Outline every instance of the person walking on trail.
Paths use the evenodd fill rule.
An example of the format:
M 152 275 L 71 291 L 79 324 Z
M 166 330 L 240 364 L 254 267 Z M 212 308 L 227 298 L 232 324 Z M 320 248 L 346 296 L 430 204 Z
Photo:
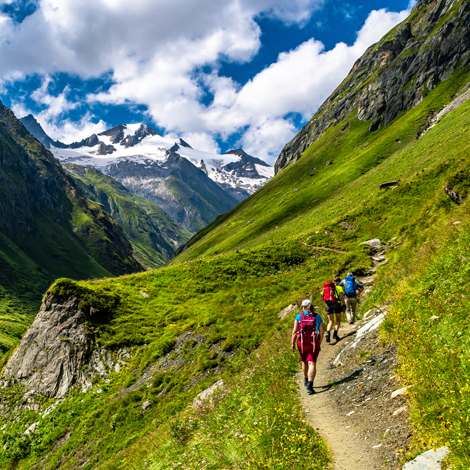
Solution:
M 326 282 L 323 287 L 322 298 L 326 306 L 326 311 L 329 321 L 326 333 L 326 342 L 330 342 L 331 329 L 332 329 L 334 322 L 335 324 L 333 335 L 333 340 L 340 341 L 338 334 L 341 325 L 342 313 L 345 308 L 345 301 L 343 288 L 335 283 L 337 281 L 339 284 L 340 278 L 336 277 L 334 282 Z
M 304 377 L 304 384 L 307 390 L 307 393 L 311 395 L 316 393 L 313 387 L 313 383 L 316 375 L 316 364 L 319 353 L 321 349 L 321 343 L 323 338 L 324 332 L 323 320 L 320 315 L 316 314 L 310 300 L 304 300 L 302 303 L 302 312 L 297 315 L 294 322 L 294 326 L 292 334 L 292 351 L 295 351 L 296 342 L 300 355 L 300 359 L 302 363 L 302 369 Z
M 355 320 L 355 315 L 358 301 L 358 297 L 364 289 L 364 286 L 358 281 L 354 277 L 350 271 L 347 276 L 340 284 L 343 288 L 345 293 L 345 297 L 346 313 L 349 324 L 354 324 Z

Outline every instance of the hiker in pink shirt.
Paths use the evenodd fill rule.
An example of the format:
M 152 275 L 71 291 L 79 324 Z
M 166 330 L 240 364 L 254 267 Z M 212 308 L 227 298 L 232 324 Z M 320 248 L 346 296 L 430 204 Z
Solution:
M 313 383 L 316 373 L 316 364 L 319 353 L 321 349 L 321 343 L 323 338 L 324 330 L 323 320 L 320 315 L 315 314 L 313 306 L 309 300 L 303 300 L 302 305 L 303 311 L 296 316 L 292 336 L 292 351 L 295 350 L 296 342 L 300 355 L 300 359 L 302 363 L 302 369 L 304 376 L 304 384 L 309 395 L 314 394 Z

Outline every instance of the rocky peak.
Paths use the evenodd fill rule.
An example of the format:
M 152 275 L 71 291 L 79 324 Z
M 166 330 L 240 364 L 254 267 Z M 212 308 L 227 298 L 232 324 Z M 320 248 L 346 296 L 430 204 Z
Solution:
M 158 132 L 150 127 L 143 124 L 135 125 L 120 124 L 112 128 L 99 134 L 99 136 L 105 136 L 110 137 L 111 144 L 120 144 L 127 148 L 134 146 L 142 141 L 145 137 L 150 136 L 159 135 Z M 135 130 L 132 128 L 138 126 Z
M 19 119 L 30 133 L 34 135 L 45 147 L 49 149 L 52 145 L 58 148 L 65 148 L 66 146 L 61 142 L 55 141 L 47 135 L 40 124 L 32 114 L 31 114 Z
M 87 147 L 92 147 L 100 143 L 99 142 L 98 135 L 94 134 L 86 138 L 79 142 L 75 142 L 69 145 L 68 144 L 68 148 L 74 149 L 86 146 Z
M 192 149 L 191 144 L 190 146 L 187 142 L 180 138 L 179 140 L 179 144 L 183 147 L 190 148 Z
M 267 163 L 260 159 L 252 156 L 248 154 L 242 149 L 233 149 L 235 150 L 230 150 L 225 153 L 225 155 L 235 155 L 241 157 L 242 162 L 257 164 L 268 167 L 270 166 Z
M 371 46 L 355 64 L 347 78 L 343 82 L 323 104 L 313 118 L 304 127 L 293 140 L 284 147 L 275 164 L 276 174 L 288 165 L 298 160 L 304 151 L 322 136 L 330 126 L 337 125 L 353 112 L 357 113 L 358 120 L 370 121 L 369 131 L 373 132 L 393 121 L 401 112 L 410 109 L 421 102 L 429 91 L 435 87 L 439 81 L 446 80 L 457 68 L 461 69 L 470 63 L 470 2 L 462 3 L 458 9 L 452 9 L 459 0 L 420 0 L 414 8 L 412 15 L 375 45 Z
M 235 155 L 241 158 L 239 161 L 228 163 L 223 166 L 224 171 L 234 172 L 232 174 L 237 177 L 245 177 L 262 179 L 264 176 L 259 174 L 257 170 L 255 165 L 259 165 L 269 167 L 269 165 L 263 161 L 248 154 L 244 150 L 240 149 L 234 149 L 236 150 L 231 150 L 225 153 L 225 155 Z

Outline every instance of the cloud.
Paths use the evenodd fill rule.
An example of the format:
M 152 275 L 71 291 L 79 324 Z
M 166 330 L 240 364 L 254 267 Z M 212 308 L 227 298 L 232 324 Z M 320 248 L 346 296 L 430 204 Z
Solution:
M 302 26 L 309 20 L 313 12 L 322 8 L 326 0 L 306 0 L 288 1 L 280 0 L 274 2 L 270 0 L 242 0 L 241 4 L 246 9 L 254 8 L 253 13 L 255 16 L 257 12 L 262 12 L 262 16 L 270 17 L 281 21 L 288 25 L 294 24 L 296 23 Z
M 0 33 L 0 59 L 4 75 L 20 71 L 24 73 L 51 73 L 58 71 L 78 74 L 83 77 L 96 76 L 109 70 L 117 71 L 119 76 L 124 75 L 130 63 L 132 69 L 138 64 L 149 61 L 172 45 L 181 41 L 199 43 L 209 48 L 200 50 L 198 56 L 204 58 L 203 63 L 211 62 L 221 55 L 233 61 L 245 61 L 251 59 L 260 46 L 260 30 L 253 18 L 263 14 L 271 16 L 288 23 L 305 22 L 315 10 L 321 6 L 323 0 L 220 0 L 135 0 L 131 4 L 126 0 L 38 0 L 38 9 L 18 25 L 5 13 L 1 18 L 6 22 Z M 213 38 L 210 45 L 207 38 Z
M 239 136 L 239 143 L 249 152 L 272 163 L 284 145 L 297 131 L 292 116 L 308 120 L 347 74 L 356 60 L 364 51 L 409 14 L 410 9 L 400 12 L 381 10 L 371 12 L 353 45 L 339 44 L 327 52 L 322 43 L 312 38 L 292 50 L 281 53 L 276 61 L 242 86 L 229 77 L 219 76 L 220 61 L 243 63 L 251 61 L 261 47 L 261 31 L 255 19 L 264 16 L 277 19 L 289 25 L 303 26 L 313 13 L 323 6 L 324 0 L 137 0 L 130 5 L 128 0 L 39 0 L 37 10 L 18 25 L 6 16 L 0 16 L 0 60 L 4 79 L 17 80 L 20 74 L 42 74 L 46 77 L 41 88 L 31 96 L 46 110 L 40 112 L 41 121 L 54 138 L 67 138 L 81 124 L 86 130 L 101 129 L 102 123 L 94 124 L 89 114 L 78 124 L 66 121 L 61 125 L 56 118 L 78 105 L 70 99 L 68 88 L 60 96 L 48 97 L 49 76 L 57 72 L 75 74 L 83 78 L 109 76 L 113 84 L 107 90 L 88 94 L 87 99 L 89 106 L 141 104 L 146 106 L 148 115 L 159 127 L 166 129 L 169 134 L 183 137 L 196 147 L 210 151 L 218 150 L 218 141 Z M 202 99 L 208 95 L 213 98 L 208 104 Z
M 40 87 L 31 94 L 31 98 L 38 104 L 43 106 L 43 110 L 35 113 L 21 102 L 13 102 L 12 109 L 16 116 L 20 118 L 30 114 L 34 114 L 46 133 L 55 140 L 59 140 L 66 143 L 85 138 L 94 133 L 98 133 L 104 131 L 108 127 L 105 122 L 101 120 L 95 124 L 93 117 L 89 112 L 84 114 L 77 122 L 70 119 L 64 119 L 60 117 L 69 111 L 77 108 L 79 104 L 68 100 L 67 96 L 71 90 L 67 85 L 61 94 L 53 97 L 49 92 L 49 85 L 53 82 L 50 77 L 46 75 Z

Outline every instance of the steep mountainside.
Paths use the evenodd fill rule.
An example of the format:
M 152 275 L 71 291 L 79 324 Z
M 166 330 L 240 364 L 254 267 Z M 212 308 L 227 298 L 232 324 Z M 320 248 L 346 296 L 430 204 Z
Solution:
M 276 174 L 289 164 L 298 160 L 304 151 L 325 134 L 328 128 L 337 125 L 353 113 L 362 121 L 369 121 L 369 130 L 373 132 L 390 124 L 401 113 L 418 105 L 440 81 L 444 81 L 456 71 L 461 69 L 470 63 L 469 43 L 470 39 L 469 21 L 470 7 L 467 2 L 456 0 L 442 0 L 438 2 L 428 0 L 419 2 L 414 8 L 408 20 L 394 29 L 378 43 L 370 47 L 356 63 L 346 79 L 325 102 L 310 121 L 291 142 L 286 145 L 275 164 Z
M 77 279 L 124 274 L 143 270 L 141 266 L 133 256 L 132 248 L 121 229 L 100 206 L 87 199 L 50 153 L 26 130 L 9 109 L 0 104 L 0 236 L 2 240 L 0 251 L 0 262 L 2 266 L 0 277 L 1 304 L 0 311 L 6 314 L 0 321 L 0 348 L 4 350 L 13 344 L 8 340 L 10 333 L 17 337 L 26 320 L 24 316 L 36 314 L 40 294 L 56 277 L 65 275 Z
M 134 194 L 109 176 L 105 175 L 98 170 L 82 166 L 64 163 L 63 167 L 71 174 L 77 184 L 88 199 L 102 204 L 104 208 L 122 228 L 127 237 L 134 247 L 134 255 L 143 266 L 153 268 L 160 266 L 172 258 L 176 249 L 190 238 L 190 233 L 184 230 L 177 224 L 158 206 L 149 201 Z
M 25 125 L 42 142 L 46 142 L 56 157 L 61 161 L 95 168 L 110 176 L 113 170 L 113 177 L 135 192 L 136 188 L 140 188 L 139 195 L 158 204 L 189 231 L 197 231 L 212 221 L 218 215 L 235 206 L 237 202 L 243 200 L 268 181 L 274 174 L 274 169 L 261 160 L 248 155 L 241 149 L 230 151 L 223 155 L 213 154 L 194 149 L 182 139 L 175 141 L 161 137 L 154 129 L 142 124 L 121 124 L 100 134 L 95 134 L 81 141 L 66 145 L 60 142 L 54 143 L 45 133 L 38 122 L 31 115 L 22 119 Z M 186 159 L 191 165 L 182 162 L 178 165 L 179 171 L 169 174 L 168 168 L 175 168 L 175 154 Z M 197 176 L 197 186 L 188 188 L 195 172 L 192 166 L 199 168 L 206 176 Z M 206 200 L 207 193 L 216 194 L 215 199 Z M 132 177 L 126 174 L 126 169 L 131 169 Z M 217 190 L 212 182 L 216 183 L 223 191 Z
M 195 236 L 184 251 L 163 269 L 112 279 L 76 283 L 62 278 L 49 288 L 37 321 L 3 369 L 0 423 L 0 465 L 32 470 L 46 464 L 56 468 L 163 470 L 169 468 L 243 469 L 330 468 L 330 456 L 318 436 L 305 422 L 291 379 L 296 357 L 288 353 L 289 331 L 301 301 L 307 296 L 324 313 L 320 292 L 324 281 L 349 272 L 366 278 L 369 296 L 361 299 L 361 313 L 386 305 L 380 340 L 391 343 L 398 352 L 395 378 L 405 392 L 411 446 L 389 456 L 383 465 L 396 469 L 419 452 L 446 445 L 451 450 L 446 465 L 456 470 L 470 469 L 470 371 L 468 364 L 470 337 L 468 278 L 470 271 L 470 143 L 470 65 L 465 63 L 466 40 L 455 40 L 449 54 L 461 56 L 452 74 L 438 81 L 415 106 L 402 109 L 395 118 L 374 130 L 369 129 L 376 119 L 360 120 L 357 107 L 326 129 L 303 153 L 263 187 Z M 381 41 L 377 48 L 405 29 L 415 38 L 425 25 L 428 32 L 416 60 L 423 60 L 451 25 L 464 37 L 468 28 L 470 1 L 419 1 L 411 16 Z M 381 389 L 380 379 L 361 371 L 359 387 Z M 365 350 L 353 358 L 358 365 L 374 362 Z M 396 430 L 391 429 L 377 439 L 385 447 Z M 366 74 L 356 86 L 368 86 L 368 80 L 380 75 L 381 67 L 373 77 Z M 359 62 L 366 63 L 376 50 L 372 47 Z M 193 400 L 201 390 L 212 399 Z M 440 67 L 439 53 L 430 67 Z M 416 77 L 410 77 L 405 92 L 412 87 Z M 384 85 L 383 94 L 394 93 Z M 367 398 L 357 406 L 368 407 Z
M 213 221 L 218 215 L 224 213 L 234 207 L 238 202 L 222 189 L 203 172 L 177 153 L 169 152 L 164 162 L 158 162 L 140 159 L 136 161 L 131 159 L 124 159 L 110 165 L 106 168 L 106 173 L 114 179 L 120 182 L 132 192 L 154 203 L 160 207 L 185 229 L 194 233 Z

